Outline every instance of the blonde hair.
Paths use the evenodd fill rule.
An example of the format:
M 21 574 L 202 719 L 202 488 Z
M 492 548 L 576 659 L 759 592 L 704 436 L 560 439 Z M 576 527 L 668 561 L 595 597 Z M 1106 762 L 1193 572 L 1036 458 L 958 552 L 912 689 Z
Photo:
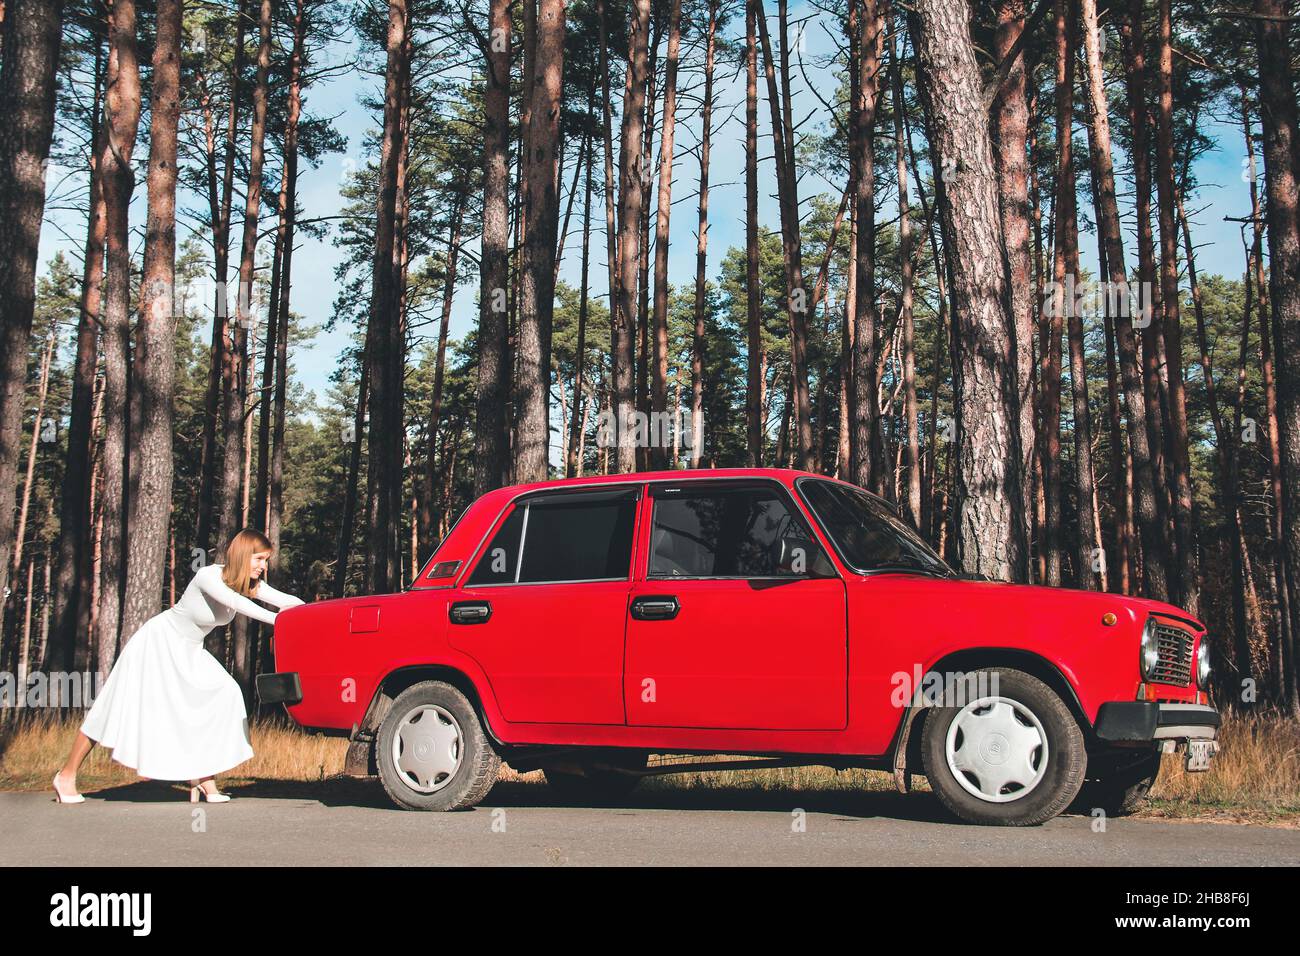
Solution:
M 255 553 L 274 550 L 272 544 L 266 536 L 256 529 L 246 528 L 235 535 L 226 548 L 225 561 L 222 571 L 222 580 L 229 587 L 244 596 L 251 596 L 253 588 L 251 577 L 251 559 Z

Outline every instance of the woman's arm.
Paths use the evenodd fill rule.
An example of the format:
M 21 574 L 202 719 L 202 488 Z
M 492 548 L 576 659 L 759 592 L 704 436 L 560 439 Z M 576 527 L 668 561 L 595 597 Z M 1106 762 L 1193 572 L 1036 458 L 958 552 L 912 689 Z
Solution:
M 269 585 L 266 581 L 262 580 L 259 584 L 255 597 L 259 600 L 275 605 L 278 609 L 282 610 L 304 604 L 305 602 L 297 597 L 277 590 Z
M 201 592 L 213 600 L 249 617 L 265 623 L 273 625 L 277 614 L 265 608 L 227 586 L 218 573 L 199 573 L 195 578 Z

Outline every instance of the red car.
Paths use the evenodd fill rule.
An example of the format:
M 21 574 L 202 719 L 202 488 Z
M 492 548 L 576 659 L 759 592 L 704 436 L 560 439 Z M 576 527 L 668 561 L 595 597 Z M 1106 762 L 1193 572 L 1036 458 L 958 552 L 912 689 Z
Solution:
M 469 505 L 407 591 L 304 605 L 280 614 L 274 639 L 276 673 L 257 678 L 262 702 L 281 702 L 306 729 L 349 735 L 348 772 L 377 774 L 399 807 L 434 810 L 470 807 L 487 796 L 503 760 L 520 772 L 542 768 L 550 785 L 573 799 L 615 801 L 647 774 L 701 770 L 700 762 L 648 762 L 648 754 L 734 755 L 716 766 L 820 765 L 891 770 L 901 790 L 922 772 L 945 807 L 967 822 L 1008 825 L 1041 824 L 1075 802 L 1120 813 L 1145 796 L 1163 752 L 1185 751 L 1188 770 L 1206 770 L 1217 748 L 1218 713 L 1207 701 L 1208 656 L 1203 625 L 1171 605 L 1112 594 L 993 583 L 959 577 L 885 501 L 843 482 L 787 469 L 739 469 L 647 473 L 546 482 L 498 489 Z

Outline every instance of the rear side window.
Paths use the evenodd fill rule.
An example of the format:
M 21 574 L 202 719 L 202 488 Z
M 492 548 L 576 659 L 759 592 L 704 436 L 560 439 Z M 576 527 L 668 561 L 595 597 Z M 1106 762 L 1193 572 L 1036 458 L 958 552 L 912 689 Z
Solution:
M 827 576 L 836 573 L 802 519 L 792 511 L 787 498 L 772 486 L 748 486 L 665 489 L 656 490 L 649 570 L 649 577 L 743 577 Z M 784 538 L 806 552 L 797 571 L 780 567 L 781 545 Z
M 468 585 L 624 580 L 629 574 L 637 497 L 635 490 L 612 492 L 553 494 L 519 502 L 495 535 L 469 579 Z
M 524 511 L 523 507 L 516 507 L 507 517 L 493 538 L 468 581 L 468 585 L 475 585 L 509 583 L 515 581 L 518 566 L 520 535 L 523 523 Z

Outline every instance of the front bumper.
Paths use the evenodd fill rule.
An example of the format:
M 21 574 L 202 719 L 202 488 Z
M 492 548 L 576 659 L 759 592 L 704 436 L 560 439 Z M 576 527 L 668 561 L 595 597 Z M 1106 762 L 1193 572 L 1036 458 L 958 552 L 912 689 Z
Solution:
M 1212 706 L 1197 704 L 1180 704 L 1133 701 L 1129 702 L 1108 702 L 1101 705 L 1095 727 L 1096 734 L 1101 740 L 1117 742 L 1179 740 L 1212 740 L 1216 738 L 1221 721 L 1220 715 Z
M 256 690 L 259 701 L 265 706 L 280 703 L 290 706 L 300 703 L 303 698 L 301 683 L 297 672 L 282 672 L 257 675 L 256 680 Z

